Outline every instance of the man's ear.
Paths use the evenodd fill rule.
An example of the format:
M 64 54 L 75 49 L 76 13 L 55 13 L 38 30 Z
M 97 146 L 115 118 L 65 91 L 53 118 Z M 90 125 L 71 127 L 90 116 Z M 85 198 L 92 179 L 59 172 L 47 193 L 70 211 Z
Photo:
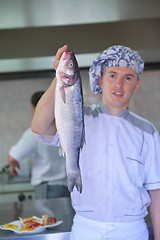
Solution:
M 101 76 L 98 81 L 99 86 L 102 87 L 102 76 Z
M 134 91 L 135 93 L 138 89 L 140 85 L 140 80 L 138 78 L 137 83 Z

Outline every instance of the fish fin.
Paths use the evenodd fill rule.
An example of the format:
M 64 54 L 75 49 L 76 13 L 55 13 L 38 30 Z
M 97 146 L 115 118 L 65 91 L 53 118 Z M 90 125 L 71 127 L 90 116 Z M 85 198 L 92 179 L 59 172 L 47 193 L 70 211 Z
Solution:
M 84 145 L 85 143 L 86 145 L 85 136 L 85 129 L 83 128 L 81 139 L 81 143 L 80 147 L 81 151 Z
M 68 180 L 68 186 L 69 192 L 72 192 L 74 187 L 74 185 L 81 194 L 82 192 L 82 182 L 80 170 L 76 170 L 78 171 L 70 173 L 67 174 Z
M 65 154 L 60 144 L 59 149 L 59 155 L 64 157 Z
M 60 89 L 60 94 L 62 99 L 64 103 L 66 103 L 66 99 L 65 88 L 62 86 Z

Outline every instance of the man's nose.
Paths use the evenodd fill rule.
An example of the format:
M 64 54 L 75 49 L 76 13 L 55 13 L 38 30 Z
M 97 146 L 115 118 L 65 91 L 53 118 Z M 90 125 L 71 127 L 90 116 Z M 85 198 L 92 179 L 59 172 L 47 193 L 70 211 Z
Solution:
M 122 77 L 118 77 L 115 83 L 116 88 L 122 88 L 124 83 L 123 78 Z

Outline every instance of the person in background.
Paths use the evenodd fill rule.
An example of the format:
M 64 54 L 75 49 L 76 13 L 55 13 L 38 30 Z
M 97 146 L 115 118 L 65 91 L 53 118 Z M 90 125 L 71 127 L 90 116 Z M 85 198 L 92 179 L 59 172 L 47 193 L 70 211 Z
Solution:
M 32 132 L 31 128 L 28 128 L 23 134 L 19 141 L 13 146 L 11 148 L 9 152 L 8 158 L 10 173 L 14 176 L 18 176 L 17 168 L 20 168 L 20 165 L 23 164 L 23 160 L 29 157 L 32 157 L 31 183 L 31 184 L 35 186 L 35 199 L 44 199 L 60 197 L 70 197 L 69 192 L 67 186 L 67 182 L 65 166 L 65 158 L 59 156 L 59 151 L 57 147 L 50 146 L 43 143 L 39 141 L 37 134 Z M 31 106 L 33 115 L 37 104 L 39 100 L 44 93 L 44 91 L 39 91 L 34 93 L 31 97 Z
M 148 229 L 146 224 L 144 218 L 148 213 L 148 206 L 150 209 L 150 214 L 152 222 L 154 234 L 154 240 L 160 240 L 160 136 L 153 124 L 129 110 L 129 103 L 132 96 L 140 86 L 140 77 L 144 68 L 144 62 L 138 53 L 129 47 L 118 45 L 107 48 L 93 61 L 89 71 L 91 89 L 94 94 L 102 94 L 102 102 L 98 105 L 86 106 L 84 115 L 85 129 L 85 139 L 86 143 L 80 153 L 80 157 L 79 161 L 82 177 L 82 182 L 83 186 L 82 193 L 79 193 L 75 187 L 71 193 L 72 205 L 76 213 L 71 232 L 70 240 L 103 240 L 107 239 L 114 240 L 148 240 Z M 54 95 L 56 84 L 56 78 L 43 96 L 37 106 L 36 111 L 32 120 L 32 131 L 42 135 L 45 142 L 45 135 L 51 135 L 55 136 L 50 144 L 55 144 L 55 140 L 57 136 L 54 114 Z M 56 70 L 63 51 L 67 51 L 67 44 L 57 51 L 55 58 L 54 65 Z

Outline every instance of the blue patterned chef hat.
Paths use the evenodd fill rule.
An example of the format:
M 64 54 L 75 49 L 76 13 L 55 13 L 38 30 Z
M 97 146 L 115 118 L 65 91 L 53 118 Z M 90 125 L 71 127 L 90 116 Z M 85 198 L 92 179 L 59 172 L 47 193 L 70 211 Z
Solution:
M 139 53 L 135 51 L 128 47 L 117 45 L 116 46 L 112 46 L 105 50 L 98 56 L 96 60 L 94 60 L 89 70 L 90 84 L 92 92 L 96 94 L 100 94 L 102 93 L 102 89 L 100 87 L 98 82 L 100 77 L 101 77 L 103 70 L 107 68 L 116 66 L 127 67 L 131 68 L 135 71 L 136 71 L 139 77 L 142 73 L 144 68 L 144 62 L 142 58 L 140 57 Z

